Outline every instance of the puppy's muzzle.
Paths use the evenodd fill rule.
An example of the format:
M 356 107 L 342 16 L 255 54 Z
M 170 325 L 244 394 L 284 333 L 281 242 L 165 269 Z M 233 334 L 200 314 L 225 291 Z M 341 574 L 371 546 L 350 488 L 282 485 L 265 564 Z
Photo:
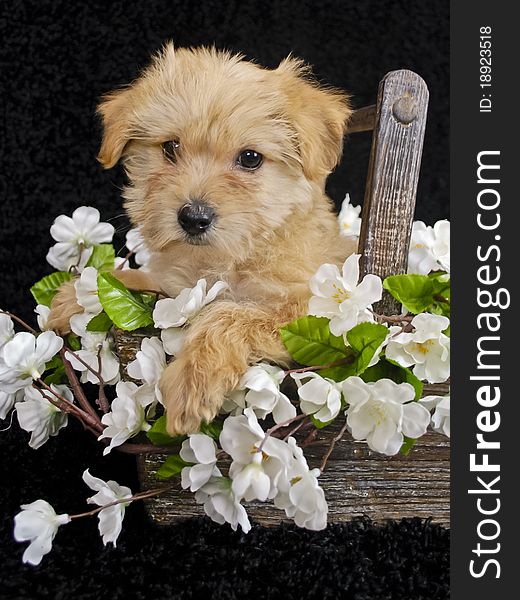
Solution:
M 210 228 L 216 217 L 215 211 L 208 205 L 201 201 L 194 201 L 182 207 L 178 213 L 178 222 L 184 231 L 191 236 L 197 236 L 203 234 Z

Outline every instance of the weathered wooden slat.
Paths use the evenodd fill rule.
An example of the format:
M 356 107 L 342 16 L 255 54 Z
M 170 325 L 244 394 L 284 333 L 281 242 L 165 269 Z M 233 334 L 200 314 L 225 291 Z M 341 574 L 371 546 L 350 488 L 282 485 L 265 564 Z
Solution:
M 376 105 L 372 105 L 370 106 L 364 107 L 354 110 L 349 121 L 347 130 L 349 134 L 361 132 L 372 131 L 374 128 L 376 120 Z
M 421 160 L 429 93 L 425 83 L 419 75 L 407 70 L 389 72 L 380 83 L 376 111 L 376 123 L 373 134 L 363 208 L 359 247 L 361 255 L 361 270 L 363 274 L 372 273 L 383 277 L 406 272 L 409 243 Z M 388 315 L 400 313 L 400 305 L 387 292 L 375 310 Z

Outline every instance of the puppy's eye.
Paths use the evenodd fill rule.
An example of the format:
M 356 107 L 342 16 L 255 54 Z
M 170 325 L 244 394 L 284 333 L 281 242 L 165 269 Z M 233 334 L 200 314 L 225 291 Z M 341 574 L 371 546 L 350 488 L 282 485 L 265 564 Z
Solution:
M 165 142 L 161 144 L 164 156 L 171 162 L 175 162 L 176 160 L 178 151 L 180 147 L 180 142 L 176 139 Z
M 237 156 L 236 163 L 244 169 L 250 170 L 254 170 L 260 167 L 263 161 L 263 155 L 253 150 L 246 149 Z

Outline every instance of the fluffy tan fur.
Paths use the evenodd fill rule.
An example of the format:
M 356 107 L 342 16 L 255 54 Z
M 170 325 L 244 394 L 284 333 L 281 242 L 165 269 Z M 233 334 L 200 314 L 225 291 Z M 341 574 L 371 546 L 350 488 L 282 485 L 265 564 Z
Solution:
M 346 94 L 318 85 L 302 62 L 290 57 L 273 70 L 264 69 L 237 56 L 212 49 L 176 49 L 169 43 L 134 83 L 105 97 L 99 108 L 105 131 L 98 160 L 108 169 L 123 157 L 130 184 L 124 189 L 125 207 L 133 223 L 139 227 L 153 253 L 149 275 L 133 273 L 125 283 L 134 288 L 158 287 L 170 296 L 176 296 L 185 287 L 193 287 L 199 278 L 206 278 L 209 286 L 217 280 L 227 281 L 230 289 L 192 320 L 182 354 L 168 365 L 161 380 L 161 388 L 166 407 L 168 430 L 172 433 L 196 432 L 202 420 L 209 421 L 218 413 L 226 393 L 234 387 L 249 364 L 261 359 L 282 363 L 289 359 L 277 332 L 282 325 L 306 312 L 309 295 L 308 281 L 322 262 L 341 264 L 356 247 L 339 233 L 339 226 L 324 191 L 326 178 L 339 160 L 350 110 Z M 201 199 L 217 212 L 217 219 L 200 246 L 191 243 L 177 221 L 178 210 L 192 199 Z M 236 165 L 236 156 L 245 149 L 253 149 L 265 157 L 260 169 L 247 172 Z M 164 157 L 160 144 L 173 139 L 180 140 L 179 152 L 174 163 Z M 57 298 L 56 307 L 72 303 L 65 290 Z M 63 313 L 70 318 L 70 308 Z

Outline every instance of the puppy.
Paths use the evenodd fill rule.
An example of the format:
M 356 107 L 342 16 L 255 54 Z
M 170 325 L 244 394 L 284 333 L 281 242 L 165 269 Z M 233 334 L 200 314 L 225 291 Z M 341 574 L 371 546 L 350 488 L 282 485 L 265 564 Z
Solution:
M 98 159 L 105 168 L 112 168 L 122 157 L 129 181 L 124 191 L 125 207 L 133 224 L 139 228 L 153 254 L 147 274 L 140 271 L 116 272 L 127 286 L 136 289 L 159 289 L 172 298 L 204 277 L 210 286 L 219 279 L 228 282 L 229 289 L 191 321 L 182 353 L 166 367 L 160 385 L 166 409 L 168 431 L 173 434 L 196 432 L 202 421 L 210 422 L 218 413 L 226 394 L 235 387 L 249 364 L 264 360 L 286 365 L 290 359 L 280 339 L 279 330 L 286 323 L 307 313 L 310 278 L 322 262 L 341 264 L 355 248 L 351 240 L 341 237 L 331 203 L 325 194 L 325 181 L 341 156 L 343 139 L 351 110 L 345 93 L 318 85 L 302 61 L 289 57 L 273 70 L 264 69 L 238 56 L 212 48 L 178 49 L 169 43 L 134 83 L 105 97 L 98 108 L 105 129 Z M 56 297 L 50 321 L 59 330 L 75 310 L 71 286 Z

